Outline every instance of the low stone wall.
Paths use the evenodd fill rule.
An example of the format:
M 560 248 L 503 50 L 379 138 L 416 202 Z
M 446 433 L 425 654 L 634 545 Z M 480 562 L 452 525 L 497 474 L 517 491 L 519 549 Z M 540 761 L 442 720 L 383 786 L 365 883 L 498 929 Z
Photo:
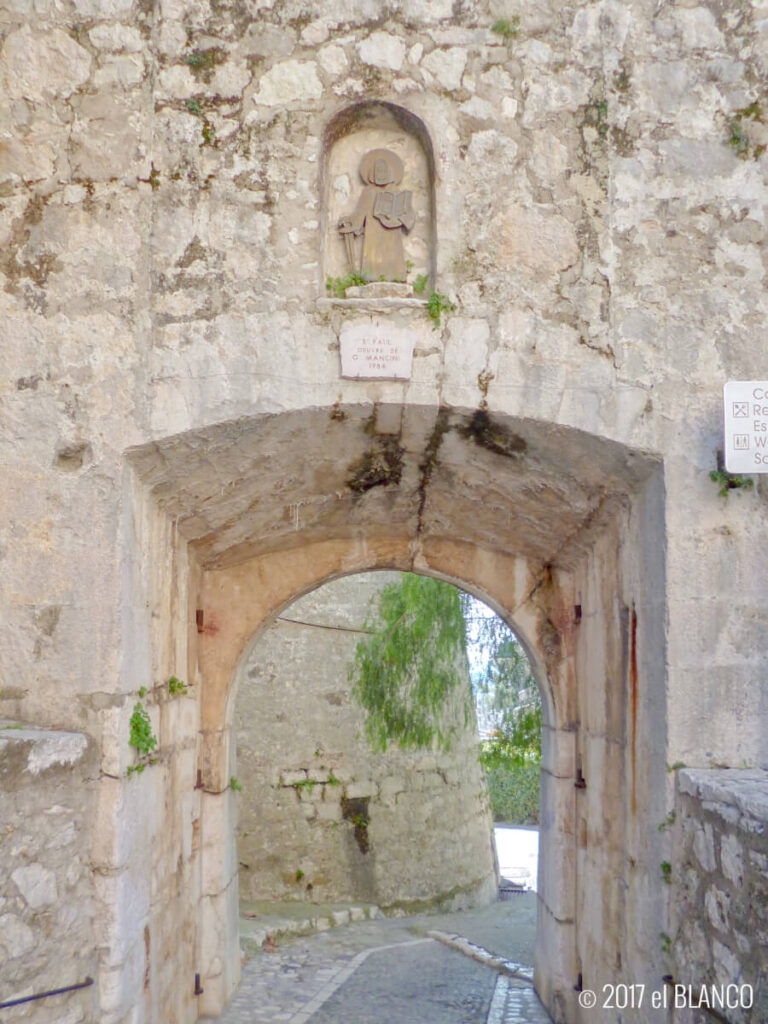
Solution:
M 96 752 L 86 736 L 78 733 L 38 730 L 7 722 L 0 724 L 0 1003 L 83 982 L 89 977 L 97 981 L 97 956 L 95 947 L 90 859 L 91 826 L 98 772 Z M 0 1011 L 3 1024 L 24 1020 L 25 1024 L 89 1024 L 98 1021 L 97 984 L 76 991 L 27 1003 Z
M 687 1007 L 676 1009 L 675 1024 L 708 1024 L 713 1021 L 726 1021 L 730 1024 L 759 1024 L 768 1020 L 768 978 L 765 973 L 765 958 L 768 945 L 768 770 L 684 769 L 679 771 L 676 816 L 676 854 L 668 872 L 673 884 L 673 935 L 669 937 L 676 983 L 692 987 Z M 707 1002 L 716 1003 L 723 986 L 751 986 L 751 990 L 725 992 L 727 1006 L 706 1006 Z
M 469 685 L 466 666 L 453 711 L 458 733 L 449 752 L 404 752 L 392 745 L 384 754 L 372 753 L 365 738 L 363 713 L 351 698 L 348 671 L 364 623 L 383 586 L 397 578 L 397 574 L 378 573 L 335 580 L 292 605 L 258 640 L 240 682 L 236 706 L 238 778 L 242 786 L 238 846 L 241 898 L 256 900 L 368 901 L 390 909 L 418 910 L 433 905 L 468 905 L 495 896 L 496 880 L 487 785 L 477 759 L 477 735 L 474 717 L 465 725 L 464 707 Z

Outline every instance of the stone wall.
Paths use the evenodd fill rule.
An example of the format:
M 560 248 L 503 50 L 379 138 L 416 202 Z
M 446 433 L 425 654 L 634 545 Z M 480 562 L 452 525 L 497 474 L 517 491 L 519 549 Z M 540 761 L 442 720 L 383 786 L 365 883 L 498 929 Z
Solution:
M 274 624 L 260 634 L 241 675 L 236 704 L 237 776 L 241 784 L 238 849 L 241 900 L 292 899 L 322 901 L 368 901 L 387 909 L 412 909 L 435 905 L 465 906 L 495 897 L 496 882 L 491 820 L 485 778 L 477 759 L 477 734 L 474 712 L 464 720 L 470 687 L 466 662 L 456 668 L 461 680 L 446 725 L 457 730 L 449 751 L 403 752 L 393 744 L 382 754 L 372 753 L 365 737 L 363 712 L 351 697 L 348 671 L 365 622 L 374 618 L 380 589 L 399 578 L 397 574 L 375 573 L 348 577 L 329 583 L 287 607 Z M 368 821 L 362 829 L 354 824 L 356 815 Z
M 674 855 L 659 877 L 668 874 L 673 894 L 672 932 L 659 937 L 671 958 L 675 983 L 692 987 L 691 1007 L 678 1010 L 674 1019 L 681 1024 L 705 1024 L 724 1020 L 732 1024 L 757 1024 L 768 1019 L 768 978 L 765 971 L 768 942 L 768 772 L 755 770 L 681 769 L 678 774 Z M 710 1012 L 706 1009 L 709 996 L 701 997 L 701 988 L 733 986 L 751 986 L 749 991 L 726 993 L 726 1005 Z
M 0 1003 L 84 982 L 88 978 L 98 980 L 96 940 L 94 933 L 95 906 L 90 843 L 98 769 L 97 752 L 86 736 L 76 733 L 39 730 L 10 722 L 0 722 Z M 98 985 L 2 1010 L 0 1016 L 4 1022 L 24 1021 L 28 1024 L 95 1024 L 98 1020 Z
M 722 447 L 722 382 L 765 376 L 768 26 L 764 0 L 717 2 L 448 0 L 9 0 L 0 6 L 0 405 L 1 715 L 90 735 L 100 755 L 97 912 L 103 1024 L 191 1019 L 223 1005 L 237 977 L 236 860 L 224 846 L 232 831 L 228 702 L 239 658 L 268 615 L 331 576 L 374 568 L 422 569 L 474 588 L 521 628 L 551 713 L 545 799 L 552 801 L 549 878 L 566 880 L 547 895 L 538 983 L 559 1020 L 578 1019 L 573 985 L 589 969 L 605 980 L 659 977 L 661 952 L 651 941 L 669 901 L 657 884 L 659 822 L 673 798 L 665 764 L 768 764 L 768 709 L 760 691 L 768 666 L 768 576 L 755 567 L 768 542 L 765 483 L 720 495 L 710 476 Z M 375 140 L 405 151 L 420 218 L 409 258 L 457 308 L 434 330 L 422 299 L 345 301 L 327 294 L 324 274 L 342 271 L 346 255 L 332 218 L 349 212 L 360 187 L 355 132 L 381 107 L 421 128 L 404 138 L 378 119 Z M 410 380 L 342 379 L 338 349 L 346 329 L 404 329 L 415 343 Z M 159 764 L 128 780 L 128 721 L 139 688 L 160 692 L 171 674 L 194 684 L 184 700 L 152 703 L 163 755 Z M 572 792 L 579 771 L 589 787 Z

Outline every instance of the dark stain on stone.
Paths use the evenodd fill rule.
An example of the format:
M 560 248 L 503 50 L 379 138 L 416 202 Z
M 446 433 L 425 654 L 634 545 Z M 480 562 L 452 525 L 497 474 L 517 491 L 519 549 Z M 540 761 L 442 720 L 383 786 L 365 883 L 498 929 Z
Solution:
M 84 442 L 79 444 L 69 445 L 61 448 L 57 451 L 54 463 L 56 468 L 65 472 L 74 472 L 82 468 L 87 457 L 90 452 L 90 447 L 88 443 Z
M 28 692 L 25 688 L 9 686 L 0 688 L 0 700 L 20 700 L 24 698 Z
M 404 452 L 397 435 L 377 435 L 371 445 L 359 460 L 350 467 L 350 476 L 345 483 L 355 494 L 362 494 L 376 487 L 400 484 Z
M 199 260 L 203 260 L 207 257 L 207 252 L 196 234 L 187 246 L 183 255 L 177 262 L 178 268 L 187 268 L 193 263 Z
M 493 421 L 487 412 L 483 409 L 477 409 L 469 423 L 458 428 L 461 435 L 488 450 L 507 457 L 518 458 L 527 450 L 527 442 L 523 438 L 505 429 Z
M 352 822 L 354 826 L 354 836 L 360 850 L 364 855 L 370 851 L 370 842 L 368 834 L 368 826 L 370 822 L 369 813 L 369 797 L 350 798 L 342 797 L 341 806 L 343 819 Z
M 342 706 L 345 702 L 345 694 L 342 692 L 334 692 L 323 695 L 328 703 L 333 706 Z
M 55 631 L 59 621 L 62 609 L 62 605 L 50 605 L 37 612 L 36 617 L 36 622 L 39 629 L 44 636 L 51 637 Z
M 38 374 L 35 374 L 28 377 L 21 377 L 16 380 L 16 389 L 20 391 L 25 390 L 37 390 L 38 384 L 42 381 L 42 376 Z
M 435 422 L 424 452 L 424 456 L 419 465 L 419 506 L 417 516 L 417 534 L 422 533 L 428 486 L 438 461 L 438 453 L 445 434 L 451 429 L 449 419 L 449 412 L 447 408 L 441 407 L 438 412 Z
M 538 643 L 548 669 L 552 673 L 561 659 L 562 647 L 560 632 L 548 616 L 544 615 L 539 620 L 537 631 Z

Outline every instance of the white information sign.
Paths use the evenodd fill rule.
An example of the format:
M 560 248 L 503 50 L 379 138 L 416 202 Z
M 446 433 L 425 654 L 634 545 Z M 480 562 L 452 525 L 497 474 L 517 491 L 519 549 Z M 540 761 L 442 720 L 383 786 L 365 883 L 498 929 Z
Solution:
M 740 474 L 768 473 L 768 381 L 731 381 L 724 384 L 725 467 L 728 472 Z
M 408 380 L 411 376 L 412 358 L 416 336 L 414 332 L 385 323 L 358 323 L 342 329 L 340 337 L 341 367 L 341 377 L 370 379 L 379 378 Z

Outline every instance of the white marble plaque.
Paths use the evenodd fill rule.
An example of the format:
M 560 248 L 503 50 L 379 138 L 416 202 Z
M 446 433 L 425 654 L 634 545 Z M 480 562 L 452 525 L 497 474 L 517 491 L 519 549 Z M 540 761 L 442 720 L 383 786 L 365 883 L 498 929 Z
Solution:
M 340 337 L 341 376 L 347 378 L 408 380 L 411 376 L 412 358 L 416 336 L 414 332 L 385 323 L 358 323 L 342 329 Z
M 724 384 L 725 465 L 728 472 L 740 474 L 768 473 L 768 381 L 731 381 Z

